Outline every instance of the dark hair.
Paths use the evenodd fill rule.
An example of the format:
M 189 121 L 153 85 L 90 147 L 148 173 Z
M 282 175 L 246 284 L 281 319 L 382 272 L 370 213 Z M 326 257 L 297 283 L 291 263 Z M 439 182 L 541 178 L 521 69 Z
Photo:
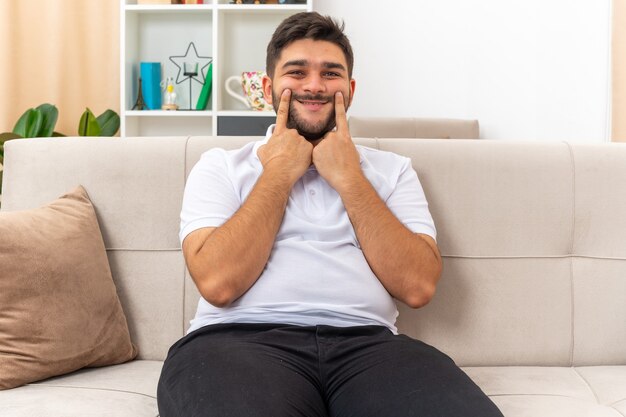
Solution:
M 276 29 L 267 47 L 266 64 L 266 71 L 270 78 L 273 78 L 276 64 L 281 55 L 282 50 L 292 42 L 303 39 L 311 39 L 332 42 L 341 48 L 347 61 L 349 78 L 352 78 L 353 63 L 354 59 L 351 45 L 347 37 L 343 32 L 345 26 L 343 22 L 340 24 L 329 16 L 323 16 L 316 12 L 302 12 L 293 15 L 284 20 Z

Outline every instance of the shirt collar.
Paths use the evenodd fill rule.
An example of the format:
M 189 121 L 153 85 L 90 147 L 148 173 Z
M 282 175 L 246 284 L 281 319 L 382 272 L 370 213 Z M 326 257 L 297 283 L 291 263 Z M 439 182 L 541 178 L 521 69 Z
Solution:
M 260 147 L 268 142 L 272 135 L 275 127 L 275 124 L 271 124 L 268 128 L 266 132 L 265 138 L 256 142 L 255 143 L 253 149 L 253 154 L 256 159 L 259 160 L 257 152 Z

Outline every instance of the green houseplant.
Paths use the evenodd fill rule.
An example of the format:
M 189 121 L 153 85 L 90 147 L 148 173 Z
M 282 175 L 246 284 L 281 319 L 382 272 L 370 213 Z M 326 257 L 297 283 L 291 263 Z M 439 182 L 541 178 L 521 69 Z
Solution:
M 2 168 L 4 153 L 4 143 L 9 140 L 18 139 L 40 137 L 67 136 L 54 130 L 58 117 L 58 108 L 50 103 L 45 103 L 37 107 L 26 110 L 18 120 L 15 125 L 12 132 L 8 132 L 0 133 L 0 194 L 2 185 Z M 78 132 L 78 136 L 112 136 L 116 134 L 119 129 L 120 123 L 119 115 L 115 111 L 108 109 L 97 117 L 96 117 L 88 107 L 83 113 L 79 121 Z

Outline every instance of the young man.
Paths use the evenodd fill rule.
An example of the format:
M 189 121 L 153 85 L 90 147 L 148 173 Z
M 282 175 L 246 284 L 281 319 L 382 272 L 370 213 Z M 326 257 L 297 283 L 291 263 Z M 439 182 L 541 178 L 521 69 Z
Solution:
M 421 186 L 408 158 L 353 145 L 345 116 L 355 92 L 352 49 L 342 29 L 330 18 L 314 13 L 300 13 L 285 20 L 277 29 L 268 47 L 264 92 L 277 110 L 276 124 L 269 129 L 266 139 L 234 151 L 215 149 L 206 152 L 188 177 L 181 217 L 181 240 L 188 269 L 202 296 L 188 334 L 171 347 L 159 381 L 158 398 L 160 416 L 257 416 L 261 417 L 386 416 L 502 416 L 495 406 L 453 362 L 436 349 L 397 333 L 395 298 L 415 308 L 425 305 L 433 295 L 441 270 L 441 260 L 435 240 L 435 229 Z

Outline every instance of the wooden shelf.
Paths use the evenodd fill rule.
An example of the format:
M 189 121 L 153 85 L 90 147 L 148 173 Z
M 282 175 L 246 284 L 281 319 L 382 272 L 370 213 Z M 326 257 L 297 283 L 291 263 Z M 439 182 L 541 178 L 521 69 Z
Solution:
M 186 110 L 182 109 L 182 110 L 171 111 L 165 110 L 136 110 L 126 111 L 125 113 L 127 117 L 213 117 L 213 111 Z

